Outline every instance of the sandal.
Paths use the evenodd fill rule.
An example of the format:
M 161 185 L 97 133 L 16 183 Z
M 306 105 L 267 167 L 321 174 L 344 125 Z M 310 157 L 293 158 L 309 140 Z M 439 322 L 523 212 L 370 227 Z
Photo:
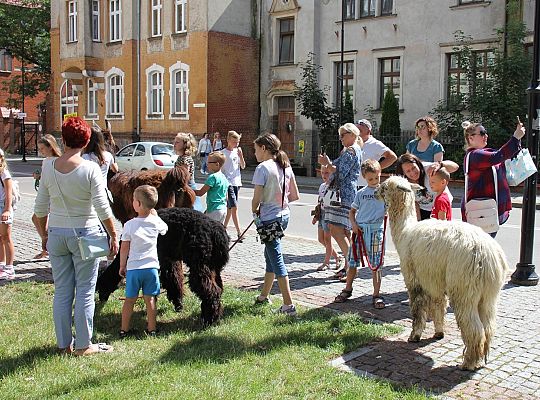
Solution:
M 334 299 L 334 303 L 343 303 L 347 301 L 352 295 L 352 289 L 350 290 L 343 289 L 339 295 Z
M 372 300 L 373 307 L 376 309 L 383 309 L 385 308 L 385 304 L 384 299 L 382 296 L 374 296 Z
M 148 336 L 152 337 L 156 337 L 158 333 L 158 329 L 149 331 L 148 329 L 145 329 L 145 334 Z
M 336 272 L 333 277 L 336 279 L 340 280 L 344 277 L 346 277 L 347 273 L 347 272 L 345 268 L 342 268 Z
M 335 261 L 335 265 L 334 269 L 337 270 L 338 270 L 343 267 L 344 259 L 344 258 L 340 256 L 339 255 Z
M 126 330 L 121 330 L 120 329 L 119 334 L 120 339 L 123 339 L 134 334 L 134 332 L 133 330 L 129 330 L 125 331 Z
M 263 298 L 265 299 L 261 299 L 260 296 L 257 296 L 255 300 L 255 305 L 259 305 L 272 304 L 272 302 L 270 298 L 268 297 Z
M 113 346 L 108 345 L 104 343 L 98 343 L 96 344 L 92 344 L 88 347 L 84 349 L 81 349 L 75 350 L 73 354 L 76 356 L 87 356 L 96 354 L 101 353 L 108 353 L 113 351 L 114 350 Z
M 317 269 L 317 271 L 323 271 L 329 269 L 330 267 L 328 263 L 325 262 L 321 264 Z
M 35 260 L 47 259 L 49 256 L 48 251 L 44 250 L 43 251 L 35 255 L 32 259 Z

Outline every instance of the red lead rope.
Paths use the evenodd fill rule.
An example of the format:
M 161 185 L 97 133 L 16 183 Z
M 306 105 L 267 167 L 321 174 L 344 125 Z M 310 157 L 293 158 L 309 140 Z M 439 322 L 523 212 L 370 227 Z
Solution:
M 368 254 L 364 239 L 362 234 L 358 235 L 355 233 L 352 234 L 352 249 L 353 257 L 356 262 L 360 259 L 363 267 L 365 267 L 364 257 L 366 260 L 369 268 L 373 271 L 377 271 L 383 265 L 384 259 L 385 246 L 386 236 L 387 220 L 388 216 L 386 215 L 384 216 L 383 231 L 383 235 L 381 255 L 379 262 L 377 266 L 372 266 L 368 256 Z M 357 247 L 354 243 L 358 240 L 361 246 L 361 253 L 360 257 L 358 256 Z

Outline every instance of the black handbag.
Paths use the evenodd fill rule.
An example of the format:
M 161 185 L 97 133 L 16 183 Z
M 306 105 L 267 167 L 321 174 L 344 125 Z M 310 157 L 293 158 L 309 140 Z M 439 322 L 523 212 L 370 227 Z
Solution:
M 257 232 L 259 236 L 261 243 L 268 243 L 274 240 L 279 239 L 285 236 L 281 221 L 272 221 L 274 222 L 257 226 Z M 282 208 L 283 210 L 285 191 L 285 181 L 286 179 L 285 168 L 283 168 L 283 177 L 282 200 Z

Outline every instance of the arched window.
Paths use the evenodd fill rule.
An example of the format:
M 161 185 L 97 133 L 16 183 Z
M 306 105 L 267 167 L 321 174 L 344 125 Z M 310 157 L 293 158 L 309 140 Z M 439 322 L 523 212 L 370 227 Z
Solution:
M 119 118 L 124 116 L 124 72 L 117 68 L 112 68 L 105 74 L 106 90 L 106 105 L 107 115 L 111 117 L 115 117 Z
M 146 70 L 147 80 L 147 113 L 149 117 L 163 117 L 163 97 L 164 91 L 163 86 L 164 68 L 156 64 L 154 64 Z
M 189 88 L 189 73 L 190 69 L 189 65 L 178 62 L 169 68 L 171 76 L 171 88 L 170 92 L 171 102 L 171 117 L 189 118 L 188 110 Z
M 62 84 L 60 91 L 60 99 L 61 103 L 60 107 L 61 111 L 61 122 L 63 122 L 65 114 L 72 114 L 78 112 L 78 93 L 76 88 L 73 84 L 71 80 L 66 80 Z

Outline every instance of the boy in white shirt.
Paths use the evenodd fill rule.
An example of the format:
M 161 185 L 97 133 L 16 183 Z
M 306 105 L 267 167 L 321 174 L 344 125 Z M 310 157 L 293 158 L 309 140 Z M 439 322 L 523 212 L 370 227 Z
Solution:
M 227 212 L 224 223 L 226 228 L 231 217 L 235 226 L 240 243 L 241 241 L 240 237 L 241 231 L 238 216 L 238 212 L 237 208 L 238 202 L 238 195 L 241 185 L 242 187 L 241 174 L 241 169 L 244 169 L 246 165 L 241 148 L 239 146 L 241 135 L 234 131 L 229 131 L 227 138 L 227 147 L 221 151 L 225 156 L 226 160 L 222 168 L 223 173 L 227 179 L 230 185 L 228 189 L 227 200 Z
M 160 292 L 159 271 L 159 263 L 157 253 L 157 239 L 159 234 L 164 235 L 169 228 L 159 217 L 154 209 L 158 199 L 157 189 L 148 185 L 143 185 L 136 188 L 133 194 L 133 208 L 139 215 L 126 223 L 123 228 L 120 252 L 120 275 L 126 278 L 126 297 L 122 310 L 122 320 L 120 334 L 121 339 L 130 334 L 130 322 L 134 306 L 140 290 L 142 289 L 144 301 L 147 309 L 147 326 L 146 333 L 151 336 L 156 336 L 156 297 Z

